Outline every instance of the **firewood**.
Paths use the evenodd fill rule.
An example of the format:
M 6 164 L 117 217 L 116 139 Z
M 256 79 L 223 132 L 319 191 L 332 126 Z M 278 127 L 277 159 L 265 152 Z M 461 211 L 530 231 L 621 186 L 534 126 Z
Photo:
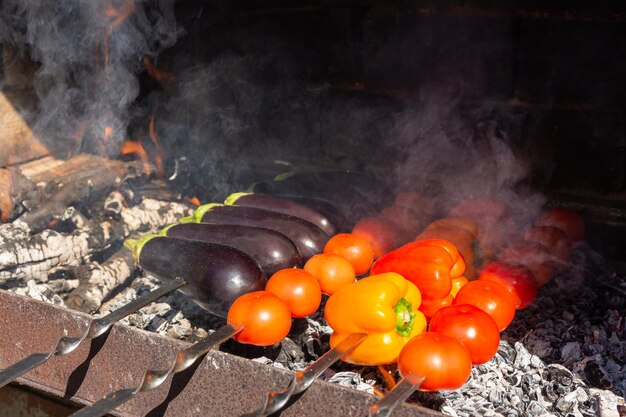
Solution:
M 46 230 L 32 236 L 28 236 L 30 229 L 24 222 L 17 221 L 11 224 L 0 226 L 0 285 L 11 280 L 24 280 L 33 279 L 39 282 L 47 281 L 52 268 L 76 266 L 89 261 L 93 254 L 104 250 L 133 233 L 147 233 L 174 222 L 191 213 L 190 207 L 180 203 L 159 201 L 145 198 L 138 206 L 122 208 L 118 220 L 109 220 L 99 223 L 80 219 L 76 222 L 82 226 L 70 233 L 62 233 L 52 230 Z
M 98 310 L 103 302 L 112 292 L 126 281 L 130 276 L 135 267 L 135 263 L 129 250 L 121 249 L 110 258 L 101 264 L 94 261 L 80 266 L 74 269 L 74 273 L 78 278 L 80 283 L 78 287 L 69 294 L 65 301 L 66 306 L 73 309 L 85 312 L 92 313 Z
M 28 224 L 32 231 L 38 231 L 46 227 L 50 221 L 61 215 L 67 207 L 73 204 L 89 204 L 104 197 L 108 191 L 129 179 L 143 176 L 144 172 L 139 161 L 127 162 L 102 158 L 94 155 L 79 155 L 66 161 L 62 161 L 51 157 L 42 158 L 19 166 L 10 168 L 10 177 L 3 181 L 10 181 L 11 193 L 10 197 L 15 204 L 21 203 L 30 210 L 25 213 L 19 219 Z M 3 204 L 5 207 L 9 204 L 5 201 Z M 0 191 L 4 186 L 0 183 Z M 0 176 L 0 181 L 6 176 Z

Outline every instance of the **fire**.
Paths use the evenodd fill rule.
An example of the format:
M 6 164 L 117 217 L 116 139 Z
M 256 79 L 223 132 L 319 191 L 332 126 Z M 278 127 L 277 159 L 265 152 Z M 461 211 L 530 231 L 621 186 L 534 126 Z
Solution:
M 154 163 L 158 172 L 159 178 L 163 178 L 163 164 L 161 154 L 161 150 L 155 128 L 155 120 L 154 115 L 151 115 L 149 126 L 149 136 L 155 146 L 156 150 L 156 154 L 154 157 Z
M 188 202 L 193 205 L 196 206 L 200 206 L 200 201 L 197 196 L 196 198 L 195 196 L 191 198 L 188 198 Z
M 147 72 L 150 77 L 154 80 L 161 83 L 165 84 L 169 84 L 175 78 L 174 73 L 158 69 L 150 60 L 148 56 L 144 56 L 143 61 Z
M 151 171 L 150 166 L 148 155 L 144 148 L 142 144 L 138 141 L 125 140 L 122 145 L 121 151 L 122 155 L 136 155 L 142 162 L 144 171 L 148 177 Z
M 134 0 L 124 0 L 118 8 L 113 5 L 114 0 L 105 0 L 104 15 L 108 18 L 113 19 L 107 28 L 104 37 L 103 47 L 105 68 L 108 68 L 109 56 L 109 41 L 113 31 L 123 23 L 127 18 L 131 16 L 135 8 Z

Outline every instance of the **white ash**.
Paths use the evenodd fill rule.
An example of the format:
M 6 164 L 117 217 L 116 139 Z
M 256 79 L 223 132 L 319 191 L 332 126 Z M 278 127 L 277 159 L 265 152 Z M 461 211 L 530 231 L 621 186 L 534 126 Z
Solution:
M 328 382 L 335 383 L 342 386 L 347 387 L 374 394 L 374 384 L 377 382 L 373 379 L 365 380 L 359 372 L 344 371 L 335 373 L 327 379 Z M 325 375 L 322 375 L 323 380 Z
M 60 306 L 64 306 L 63 298 L 57 294 L 57 291 L 49 285 L 37 283 L 35 280 L 28 280 L 25 286 L 19 287 L 15 287 L 9 290 L 10 291 L 20 295 L 29 297 L 33 299 L 56 305 Z

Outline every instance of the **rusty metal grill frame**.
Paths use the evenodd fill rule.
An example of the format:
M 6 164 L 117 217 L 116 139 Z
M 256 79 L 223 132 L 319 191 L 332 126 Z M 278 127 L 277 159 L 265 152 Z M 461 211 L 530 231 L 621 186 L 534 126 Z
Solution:
M 90 404 L 113 390 L 135 386 L 145 369 L 160 369 L 169 364 L 176 352 L 190 344 L 117 323 L 108 334 L 84 344 L 71 354 L 54 358 L 20 378 L 16 382 L 77 404 Z M 278 390 L 287 386 L 292 373 L 220 351 L 212 351 L 198 364 L 168 380 L 161 388 L 142 394 L 128 402 L 113 414 L 119 416 L 235 416 L 254 409 L 263 401 L 268 390 Z M 0 290 L 0 369 L 5 367 L 34 352 L 48 350 L 59 336 L 81 333 L 88 326 L 91 316 Z M 318 380 L 283 412 L 281 416 L 366 416 L 368 407 L 378 398 L 369 394 Z M 393 414 L 397 417 L 428 417 L 443 416 L 439 412 L 409 404 L 401 404 Z

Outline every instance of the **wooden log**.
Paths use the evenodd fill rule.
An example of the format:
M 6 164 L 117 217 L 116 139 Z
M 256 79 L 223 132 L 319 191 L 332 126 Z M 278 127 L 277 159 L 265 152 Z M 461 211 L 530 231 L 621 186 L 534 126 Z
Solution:
M 127 237 L 132 233 L 146 233 L 175 222 L 192 212 L 189 206 L 180 203 L 159 201 L 145 198 L 138 206 L 122 208 L 118 220 L 110 220 L 99 223 L 87 222 L 71 233 L 62 233 L 52 230 L 47 230 L 29 237 L 30 228 L 23 222 L 19 221 L 0 226 L 0 286 L 12 280 L 24 280 L 33 279 L 40 282 L 46 282 L 53 268 L 75 266 L 89 261 L 92 254 L 104 250 Z M 81 219 L 76 223 L 81 224 L 85 220 Z
M 0 90 L 0 142 L 2 145 L 2 152 L 0 152 L 0 167 L 3 167 L 15 164 L 28 160 L 40 157 L 49 153 L 47 149 L 40 140 L 33 132 L 17 109 L 13 105 L 8 97 L 6 92 Z
M 97 262 L 91 262 L 80 266 L 74 270 L 74 275 L 78 278 L 80 283 L 78 287 L 69 294 L 65 301 L 66 306 L 75 310 L 92 313 L 98 310 L 104 301 L 111 293 L 128 279 L 135 268 L 135 262 L 132 258 L 130 250 L 122 249 L 110 258 L 101 264 Z
M 102 198 L 113 188 L 129 179 L 143 176 L 144 172 L 139 161 L 128 162 L 107 159 L 93 155 L 83 154 L 65 161 L 50 157 L 45 157 L 4 170 L 0 175 L 0 208 L 7 220 L 11 220 L 11 213 L 15 204 L 20 203 L 29 210 L 19 218 L 34 231 L 43 230 L 51 220 L 62 215 L 68 206 L 79 203 L 86 204 Z

